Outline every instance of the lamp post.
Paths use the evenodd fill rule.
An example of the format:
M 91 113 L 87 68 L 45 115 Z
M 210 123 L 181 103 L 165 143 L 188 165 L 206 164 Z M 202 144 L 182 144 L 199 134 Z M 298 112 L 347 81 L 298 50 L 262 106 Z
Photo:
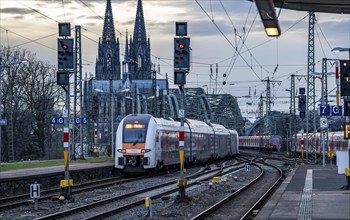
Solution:
M 333 52 L 348 52 L 349 58 L 350 61 L 350 48 L 347 48 L 337 47 L 335 48 L 334 48 L 330 51 Z M 348 169 L 350 169 L 350 138 L 348 141 Z M 349 122 L 349 117 L 346 117 L 346 122 Z
M 13 61 L 6 65 L 3 65 L 2 63 L 2 59 L 0 56 L 0 122 L 1 120 L 0 125 L 0 164 L 1 166 L 2 158 L 2 125 L 4 125 L 8 123 L 3 119 L 2 118 L 2 69 L 4 68 L 8 68 L 10 72 L 10 68 L 15 65 L 18 65 L 22 63 L 28 62 L 28 60 L 26 59 L 18 59 Z M 11 126 L 10 124 L 11 128 L 13 126 L 12 122 L 12 118 L 11 121 Z M 13 148 L 13 144 L 12 146 L 8 146 L 11 148 Z M 13 132 L 12 134 L 12 139 L 13 137 Z M 12 105 L 12 102 L 9 104 Z M 12 92 L 11 95 L 12 96 Z M 12 97 L 11 98 L 12 101 Z M 11 87 L 12 89 L 12 86 Z M 11 115 L 12 117 L 12 114 Z
M 110 124 L 111 128 L 111 154 L 113 159 L 114 157 L 114 103 L 115 101 L 113 91 L 111 91 L 109 95 L 110 95 L 111 103 L 110 101 L 111 109 L 110 118 L 111 126 Z M 100 89 L 97 89 L 96 87 L 95 91 L 97 92 L 106 93 L 104 90 Z
M 332 72 L 326 73 L 324 72 L 320 73 L 314 72 L 309 74 L 315 78 L 319 78 L 321 81 L 321 97 L 320 101 L 321 106 L 322 106 L 327 103 L 327 98 L 324 97 L 327 97 L 327 92 L 325 92 L 325 88 L 327 88 L 327 75 L 332 75 L 336 74 Z M 325 129 L 323 128 L 321 128 L 321 136 L 322 154 L 322 162 L 324 168 L 325 166 Z M 316 159 L 316 151 L 315 153 L 315 161 Z

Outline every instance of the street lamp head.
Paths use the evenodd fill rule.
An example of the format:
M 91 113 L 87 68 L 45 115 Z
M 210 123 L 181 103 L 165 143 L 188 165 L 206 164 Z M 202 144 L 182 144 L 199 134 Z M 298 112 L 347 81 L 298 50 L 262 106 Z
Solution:
M 24 63 L 28 63 L 29 61 L 30 60 L 26 59 L 22 58 L 24 59 L 17 59 L 12 61 L 8 64 L 6 65 L 2 65 L 0 61 L 0 66 L 6 68 L 8 68 L 12 66 L 17 65 Z
M 29 62 L 28 59 L 22 58 L 24 59 L 17 59 L 11 62 L 10 65 L 15 65 Z
M 124 89 L 120 91 L 123 92 L 129 92 L 131 90 L 127 88 Z
M 349 48 L 336 47 L 332 49 L 331 52 L 350 52 L 350 48 Z
M 103 92 L 101 93 L 105 92 L 101 89 L 95 88 L 94 90 L 97 92 Z

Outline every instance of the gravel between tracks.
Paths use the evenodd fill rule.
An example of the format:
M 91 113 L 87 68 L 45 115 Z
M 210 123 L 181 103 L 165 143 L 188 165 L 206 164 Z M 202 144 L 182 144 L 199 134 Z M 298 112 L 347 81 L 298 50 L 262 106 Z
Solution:
M 215 203 L 219 201 L 235 190 L 237 190 L 258 175 L 260 171 L 253 167 L 250 171 L 238 171 L 233 175 L 227 176 L 227 181 L 212 185 L 212 187 L 209 187 L 209 182 L 203 182 L 195 188 L 189 189 L 185 192 L 189 199 L 180 202 L 175 199 L 178 195 L 177 193 L 173 194 L 169 200 L 161 201 L 163 200 L 157 200 L 153 202 L 153 214 L 152 218 L 144 217 L 147 212 L 143 208 L 143 215 L 124 216 L 117 216 L 118 219 L 155 219 L 159 220 L 164 219 L 171 219 L 175 220 L 182 219 L 190 219 L 211 206 Z M 233 178 L 236 176 L 238 177 L 237 181 Z M 109 218 L 112 219 L 117 219 L 115 218 Z
M 159 199 L 152 201 L 152 218 L 146 216 L 148 211 L 144 206 L 140 206 L 128 211 L 109 218 L 109 219 L 189 219 L 212 205 L 226 196 L 231 192 L 240 188 L 259 174 L 259 170 L 252 167 L 249 171 L 238 171 L 234 174 L 227 177 L 227 181 L 209 186 L 209 182 L 200 182 L 194 187 L 186 189 L 186 194 L 189 198 L 180 202 L 177 199 L 178 193 L 171 194 L 166 200 Z M 169 180 L 179 176 L 177 172 L 173 174 L 168 174 L 164 176 L 146 179 L 143 182 L 139 181 L 133 183 L 118 185 L 102 189 L 97 189 L 90 192 L 73 195 L 75 202 L 69 203 L 61 203 L 56 200 L 50 201 L 39 201 L 39 210 L 34 210 L 34 204 L 9 210 L 0 213 L 0 219 L 10 220 L 15 219 L 33 219 L 53 213 L 90 203 L 96 200 L 99 200 L 122 194 L 151 185 L 155 185 Z M 83 215 L 79 216 L 75 215 L 73 219 L 83 219 L 87 217 Z M 199 169 L 188 169 L 187 174 L 195 172 Z M 237 182 L 234 178 L 234 175 L 238 177 Z M 110 206 L 104 206 L 105 211 Z M 122 204 L 120 202 L 118 206 Z M 147 196 L 146 194 L 143 198 Z

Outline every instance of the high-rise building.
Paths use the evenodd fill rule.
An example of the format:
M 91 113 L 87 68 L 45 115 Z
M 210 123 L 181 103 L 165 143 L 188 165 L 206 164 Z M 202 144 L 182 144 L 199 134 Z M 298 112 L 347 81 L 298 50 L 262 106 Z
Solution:
M 95 73 L 96 79 L 101 80 L 107 80 L 111 79 L 113 80 L 117 80 L 121 79 L 120 55 L 119 44 L 119 38 L 116 39 L 115 35 L 115 31 L 112 10 L 111 4 L 111 0 L 107 0 L 106 10 L 105 15 L 104 22 L 102 39 L 99 39 L 98 50 L 98 56 L 96 62 Z

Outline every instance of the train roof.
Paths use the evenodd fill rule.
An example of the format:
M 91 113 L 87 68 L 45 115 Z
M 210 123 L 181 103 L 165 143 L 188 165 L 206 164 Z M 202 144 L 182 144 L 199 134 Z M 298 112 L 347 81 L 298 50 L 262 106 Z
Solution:
M 234 133 L 238 133 L 234 130 L 230 130 L 225 128 L 223 125 L 211 123 L 207 123 L 203 121 L 201 121 L 190 119 L 185 119 L 184 122 L 184 129 L 186 130 L 190 128 L 193 132 L 210 133 L 214 131 L 216 133 L 227 134 Z M 180 121 L 175 121 L 171 119 L 157 118 L 153 117 L 152 115 L 146 114 L 131 114 L 133 115 L 129 115 L 124 118 L 124 122 L 129 122 L 133 123 L 133 122 L 137 121 L 140 123 L 146 123 L 153 119 L 157 125 L 165 129 L 170 130 L 179 130 L 179 129 L 181 125 Z
M 189 123 L 191 127 L 191 129 L 195 132 L 207 133 L 211 133 L 212 131 L 212 129 L 206 122 L 189 119 L 186 119 L 187 123 Z

